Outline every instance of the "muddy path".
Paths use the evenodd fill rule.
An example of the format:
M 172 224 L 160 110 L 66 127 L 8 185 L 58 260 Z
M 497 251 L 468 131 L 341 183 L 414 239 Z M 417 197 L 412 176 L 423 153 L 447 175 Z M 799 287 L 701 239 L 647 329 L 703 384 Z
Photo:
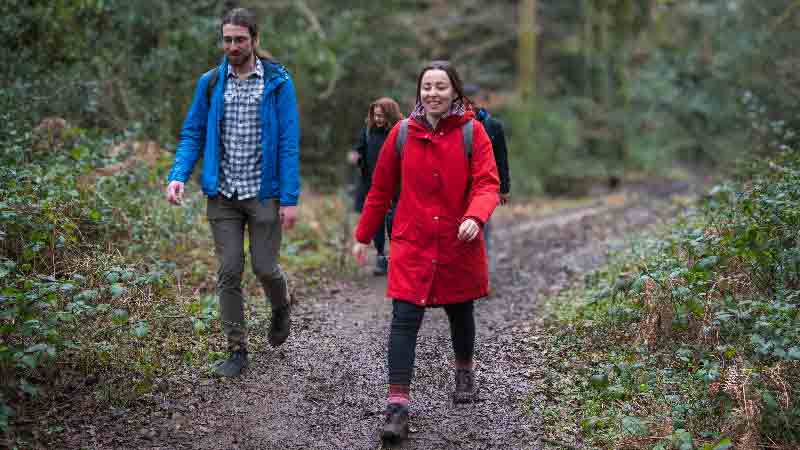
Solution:
M 68 437 L 64 448 L 108 449 L 117 448 L 266 450 L 271 449 L 382 449 L 377 432 L 381 425 L 387 378 L 385 359 L 391 304 L 384 298 L 385 280 L 366 274 L 299 301 L 293 317 L 293 334 L 283 347 L 254 352 L 249 371 L 236 380 L 216 380 L 199 373 L 184 382 L 181 389 L 161 395 L 147 411 L 97 417 Z M 562 288 L 604 262 L 608 253 L 625 235 L 661 222 L 668 213 L 664 200 L 674 193 L 685 193 L 689 185 L 677 182 L 628 188 L 624 193 L 600 199 L 592 204 L 536 218 L 501 213 L 495 218 L 494 243 L 499 262 L 492 281 L 493 296 L 476 304 L 477 335 L 476 364 L 481 401 L 473 405 L 453 406 L 449 399 L 453 387 L 452 360 L 446 316 L 442 310 L 429 310 L 420 332 L 411 407 L 411 439 L 396 448 L 424 450 L 461 449 L 541 449 L 541 399 L 531 396 L 545 364 L 535 345 L 541 332 L 537 315 L 537 298 Z

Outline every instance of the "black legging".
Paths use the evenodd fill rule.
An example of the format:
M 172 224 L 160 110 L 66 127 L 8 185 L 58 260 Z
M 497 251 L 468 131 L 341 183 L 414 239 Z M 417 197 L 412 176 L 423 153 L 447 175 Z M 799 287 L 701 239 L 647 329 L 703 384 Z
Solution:
M 395 207 L 393 205 L 386 215 L 382 223 L 373 240 L 376 249 L 379 255 L 384 255 L 386 240 L 387 236 L 390 241 L 391 239 L 392 227 Z
M 373 239 L 374 244 L 378 254 L 382 256 L 385 254 L 385 245 L 386 241 L 385 230 L 385 219 L 381 224 Z
M 410 385 L 413 374 L 416 344 L 419 329 L 425 313 L 425 308 L 403 301 L 393 300 L 393 314 L 389 342 L 388 363 L 390 384 Z M 451 338 L 456 360 L 462 362 L 471 362 L 474 353 L 475 335 L 475 324 L 472 301 L 444 306 L 450 322 Z

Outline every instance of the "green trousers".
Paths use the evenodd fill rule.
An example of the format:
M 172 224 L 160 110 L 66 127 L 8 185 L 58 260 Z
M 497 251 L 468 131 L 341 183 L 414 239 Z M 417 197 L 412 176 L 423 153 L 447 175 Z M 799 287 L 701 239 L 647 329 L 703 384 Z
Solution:
M 277 199 L 269 199 L 263 202 L 256 199 L 235 200 L 220 195 L 208 199 L 207 214 L 214 240 L 216 253 L 219 263 L 217 291 L 223 328 L 228 339 L 230 351 L 246 349 L 247 341 L 244 313 L 244 298 L 241 286 L 245 260 L 244 247 L 246 227 L 249 234 L 249 248 L 253 271 L 262 286 L 271 303 L 273 310 L 288 306 L 288 294 L 286 278 L 278 263 L 279 252 L 282 235 Z

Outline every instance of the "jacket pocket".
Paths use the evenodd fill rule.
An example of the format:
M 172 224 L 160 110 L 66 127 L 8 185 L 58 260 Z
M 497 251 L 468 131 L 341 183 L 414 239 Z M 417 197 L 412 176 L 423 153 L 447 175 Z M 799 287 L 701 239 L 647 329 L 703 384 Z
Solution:
M 440 260 L 448 262 L 456 261 L 465 258 L 473 258 L 480 250 L 481 241 L 480 234 L 471 241 L 463 241 L 458 239 L 458 234 L 461 223 L 458 219 L 450 217 L 442 217 L 440 220 L 440 226 L 437 237 L 439 242 L 440 254 Z
M 411 237 L 413 229 L 413 224 L 411 220 L 398 221 L 396 215 L 393 222 L 392 227 L 391 239 L 396 240 L 411 241 Z

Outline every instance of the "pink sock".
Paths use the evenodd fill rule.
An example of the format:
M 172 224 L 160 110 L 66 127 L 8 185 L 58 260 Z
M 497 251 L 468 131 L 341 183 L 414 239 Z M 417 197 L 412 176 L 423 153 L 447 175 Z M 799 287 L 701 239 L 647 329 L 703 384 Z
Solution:
M 389 387 L 387 399 L 387 404 L 392 404 L 392 403 L 404 405 L 408 405 L 410 401 L 410 394 L 409 396 L 410 385 L 390 384 Z
M 473 360 L 463 361 L 459 361 L 457 358 L 455 362 L 455 367 L 458 369 L 464 369 L 473 370 L 474 366 L 474 364 Z

